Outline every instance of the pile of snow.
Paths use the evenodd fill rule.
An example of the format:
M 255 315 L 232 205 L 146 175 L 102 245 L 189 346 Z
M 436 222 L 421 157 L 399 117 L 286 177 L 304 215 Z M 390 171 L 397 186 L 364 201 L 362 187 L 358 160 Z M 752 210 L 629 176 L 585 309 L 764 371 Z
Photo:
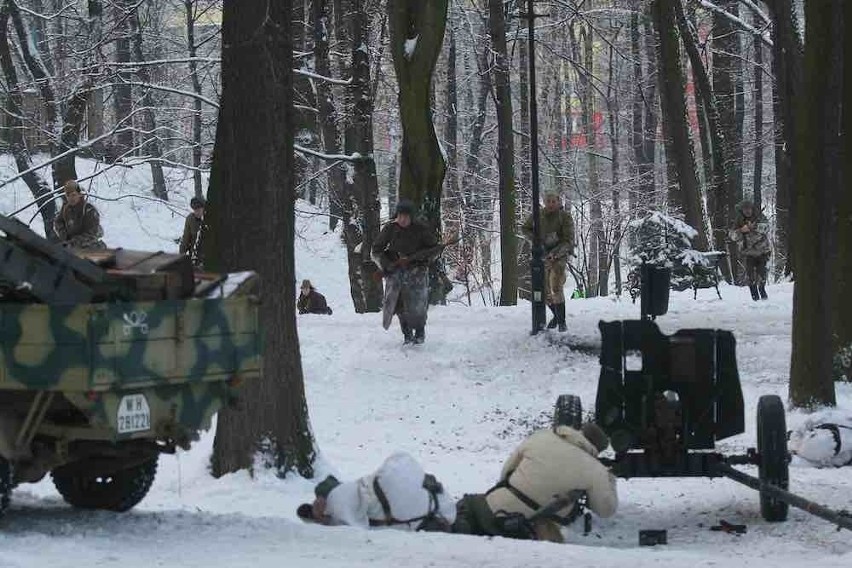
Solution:
M 252 478 L 244 471 L 215 481 L 207 473 L 213 437 L 210 431 L 190 451 L 162 457 L 158 477 L 148 497 L 135 510 L 123 515 L 71 510 L 47 481 L 18 488 L 0 533 L 1 567 L 121 566 L 127 568 L 155 566 L 350 567 L 491 566 L 692 566 L 744 565 L 779 568 L 803 565 L 838 567 L 852 564 L 852 544 L 847 533 L 838 532 L 830 525 L 793 508 L 787 523 L 769 524 L 761 520 L 757 493 L 726 479 L 619 480 L 620 509 L 613 519 L 595 520 L 592 534 L 583 537 L 580 526 L 567 528 L 567 545 L 343 527 L 328 528 L 301 524 L 294 513 L 298 504 L 311 498 L 314 481 L 293 476 L 282 481 L 264 470 Z M 640 307 L 624 299 L 606 298 L 568 301 L 568 332 L 529 336 L 529 304 L 507 308 L 438 307 L 430 311 L 425 346 L 403 347 L 398 330 L 382 331 L 380 314 L 352 314 L 341 236 L 327 230 L 327 219 L 308 205 L 298 202 L 297 279 L 309 278 L 328 297 L 334 316 L 299 316 L 299 331 L 311 421 L 321 455 L 317 470 L 318 480 L 330 473 L 345 481 L 372 471 L 395 451 L 409 452 L 456 497 L 490 488 L 510 452 L 531 430 L 547 426 L 558 394 L 580 394 L 588 412 L 593 404 L 598 374 L 599 320 L 636 319 Z M 710 327 L 734 330 L 746 408 L 746 433 L 719 443 L 722 451 L 739 454 L 755 444 L 757 399 L 764 394 L 787 395 L 791 326 L 792 285 L 768 286 L 769 301 L 754 303 L 745 289 L 722 286 L 722 301 L 712 291 L 673 293 L 669 313 L 657 321 L 665 334 L 681 328 Z M 105 203 L 106 216 L 122 219 L 125 226 L 107 226 L 107 240 L 122 239 L 122 246 L 163 247 L 180 232 L 182 214 L 154 201 L 129 199 Z M 852 469 L 817 469 L 793 462 L 790 490 L 834 508 L 852 510 Z M 126 173 L 122 184 L 98 186 L 101 195 L 146 193 L 146 171 Z M 669 546 L 652 549 L 638 548 L 637 534 L 640 529 L 667 529 Z M 748 534 L 736 536 L 708 530 L 722 519 L 748 525 Z M 852 384 L 837 384 L 841 412 L 852 411 Z M 810 416 L 791 411 L 787 427 L 802 428 Z M 175 190 L 183 206 L 190 197 L 189 185 Z M 13 205 L 0 201 L 6 212 Z

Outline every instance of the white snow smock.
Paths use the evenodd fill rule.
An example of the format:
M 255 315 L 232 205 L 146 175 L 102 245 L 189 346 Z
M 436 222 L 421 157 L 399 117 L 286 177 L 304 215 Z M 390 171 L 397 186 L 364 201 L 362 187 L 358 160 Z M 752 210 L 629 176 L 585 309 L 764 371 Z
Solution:
M 584 490 L 588 495 L 587 506 L 600 517 L 610 517 L 615 513 L 618 503 L 615 478 L 597 458 L 598 451 L 578 430 L 561 425 L 555 432 L 551 430 L 539 430 L 530 435 L 513 453 L 505 464 L 501 474 L 501 481 L 508 481 L 511 486 L 541 506 L 545 506 L 557 497 L 566 495 L 573 490 Z M 534 512 L 507 488 L 498 488 L 488 494 L 486 500 L 492 512 L 520 513 L 528 517 Z
M 791 453 L 818 467 L 838 467 L 852 464 L 852 417 L 845 421 L 840 420 L 806 425 L 803 429 L 791 432 L 789 438 L 788 446 Z
M 386 521 L 385 511 L 374 489 L 374 481 L 377 481 L 387 500 L 392 517 L 398 521 L 411 521 L 402 523 L 395 523 L 388 526 L 405 530 L 416 530 L 424 516 L 428 514 L 432 506 L 430 493 L 422 486 L 426 473 L 421 465 L 407 453 L 397 452 L 386 459 L 376 472 L 353 481 L 343 483 L 332 489 L 327 498 L 326 514 L 330 516 L 335 524 L 342 524 L 369 528 L 371 520 L 381 523 Z M 445 489 L 438 496 L 438 514 L 451 524 L 455 519 L 455 504 Z

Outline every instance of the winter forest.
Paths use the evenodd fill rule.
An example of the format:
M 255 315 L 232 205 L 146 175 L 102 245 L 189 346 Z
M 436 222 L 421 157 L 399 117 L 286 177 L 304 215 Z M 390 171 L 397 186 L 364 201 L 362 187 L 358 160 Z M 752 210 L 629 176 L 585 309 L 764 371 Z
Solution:
M 415 203 L 420 220 L 451 244 L 430 268 L 429 304 L 468 310 L 529 305 L 531 246 L 520 229 L 533 212 L 533 195 L 556 192 L 573 219 L 576 246 L 568 262 L 566 297 L 629 303 L 638 293 L 639 265 L 655 259 L 674 265 L 672 288 L 685 294 L 722 284 L 747 287 L 746 260 L 730 236 L 741 202 L 748 201 L 767 219 L 770 248 L 767 284 L 791 287 L 790 355 L 777 364 L 791 409 L 806 411 L 838 405 L 837 389 L 852 381 L 852 161 L 852 72 L 852 1 L 847 0 L 0 0 L 0 151 L 10 162 L 0 176 L 0 194 L 24 183 L 29 198 L 2 209 L 52 239 L 64 182 L 75 179 L 83 188 L 138 171 L 150 180 L 109 205 L 129 208 L 126 198 L 182 216 L 190 197 L 206 198 L 205 269 L 216 272 L 256 271 L 260 274 L 264 339 L 263 378 L 244 385 L 241 404 L 220 411 L 209 463 L 214 477 L 255 467 L 259 450 L 273 470 L 310 479 L 324 467 L 305 376 L 316 365 L 306 358 L 304 334 L 317 341 L 319 332 L 301 329 L 294 302 L 302 278 L 315 278 L 299 254 L 327 237 L 343 251 L 333 269 L 346 284 L 333 316 L 381 312 L 384 292 L 381 268 L 371 260 L 371 248 L 402 199 Z M 648 245 L 664 233 L 664 246 Z

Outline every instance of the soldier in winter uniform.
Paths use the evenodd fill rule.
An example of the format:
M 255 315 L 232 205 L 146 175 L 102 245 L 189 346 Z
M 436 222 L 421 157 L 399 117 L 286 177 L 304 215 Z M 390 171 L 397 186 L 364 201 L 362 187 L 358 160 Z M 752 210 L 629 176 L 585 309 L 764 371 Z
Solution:
M 770 245 L 768 235 L 768 224 L 762 213 L 756 210 L 753 201 L 745 200 L 736 206 L 736 215 L 734 223 L 729 233 L 730 239 L 737 243 L 746 260 L 746 277 L 753 300 L 768 299 L 765 287 L 767 273 L 767 265 L 770 255 Z
M 301 519 L 326 525 L 346 525 L 362 527 L 392 527 L 410 530 L 447 531 L 455 519 L 455 510 L 452 500 L 434 476 L 427 474 L 419 463 L 409 454 L 399 452 L 390 456 L 375 473 L 360 478 L 354 481 L 341 483 L 333 476 L 329 476 L 315 488 L 315 501 L 311 504 L 305 503 L 298 507 L 297 514 Z
M 831 467 L 852 466 L 852 415 L 844 417 L 837 416 L 838 420 L 828 421 L 816 421 L 806 424 L 802 429 L 788 432 L 788 448 L 791 453 L 817 467 Z
M 581 431 L 562 425 L 553 430 L 540 430 L 530 435 L 513 453 L 505 464 L 498 483 L 486 493 L 466 495 L 457 505 L 457 518 L 452 532 L 490 536 L 502 536 L 563 542 L 558 524 L 573 520 L 575 503 L 571 503 L 552 517 L 536 519 L 527 531 L 518 531 L 519 524 L 506 522 L 519 516 L 529 520 L 537 509 L 547 506 L 553 498 L 574 496 L 578 492 L 585 492 L 588 507 L 601 517 L 610 517 L 615 513 L 618 503 L 615 478 L 598 459 L 598 454 L 609 445 L 608 437 L 598 426 L 591 422 L 584 425 Z
M 201 268 L 203 264 L 201 255 L 203 250 L 202 244 L 204 221 L 204 215 L 206 203 L 203 198 L 193 197 L 190 202 L 191 212 L 186 216 L 184 230 L 180 242 L 179 252 L 190 256 L 194 264 L 197 268 Z
M 388 330 L 394 314 L 398 316 L 405 343 L 424 343 L 427 315 L 429 286 L 428 275 L 428 266 L 436 256 L 431 252 L 439 245 L 436 232 L 423 223 L 414 219 L 415 208 L 413 203 L 407 200 L 400 200 L 397 206 L 395 218 L 384 227 L 375 241 L 371 250 L 374 261 L 380 266 L 386 277 L 383 307 L 383 327 Z
M 297 303 L 298 314 L 315 314 L 332 315 L 332 310 L 327 304 L 326 298 L 315 289 L 309 280 L 305 279 L 302 283 L 299 297 Z
M 64 245 L 76 248 L 91 249 L 102 249 L 107 247 L 102 240 L 103 234 L 99 213 L 95 207 L 89 203 L 75 180 L 68 180 L 63 187 L 65 201 L 59 213 L 54 220 L 53 228 L 59 239 Z
M 562 208 L 558 192 L 546 192 L 544 200 L 544 205 L 539 223 L 541 242 L 544 248 L 545 284 L 546 302 L 554 315 L 547 325 L 548 329 L 558 328 L 562 332 L 566 331 L 564 287 L 566 280 L 566 266 L 568 258 L 574 251 L 574 224 L 570 213 Z M 531 215 L 523 225 L 522 231 L 526 240 L 533 241 L 533 219 Z

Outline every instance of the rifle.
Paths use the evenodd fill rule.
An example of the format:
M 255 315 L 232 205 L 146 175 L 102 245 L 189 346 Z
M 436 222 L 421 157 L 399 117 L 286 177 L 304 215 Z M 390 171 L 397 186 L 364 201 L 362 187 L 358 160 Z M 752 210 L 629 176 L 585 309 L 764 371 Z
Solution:
M 446 247 L 456 244 L 461 240 L 461 237 L 455 237 L 447 241 L 434 246 L 417 252 L 407 257 L 402 257 L 398 259 L 385 268 L 380 269 L 374 273 L 374 277 L 378 280 L 391 274 L 401 267 L 420 261 L 438 257 Z

